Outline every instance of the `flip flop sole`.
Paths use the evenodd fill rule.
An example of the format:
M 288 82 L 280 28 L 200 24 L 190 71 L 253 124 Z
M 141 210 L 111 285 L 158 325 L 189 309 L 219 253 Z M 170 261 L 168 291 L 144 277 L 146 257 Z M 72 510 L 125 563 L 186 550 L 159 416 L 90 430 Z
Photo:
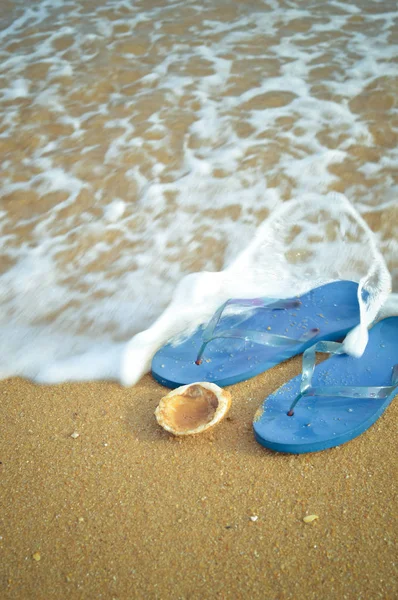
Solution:
M 315 328 L 319 329 L 319 335 L 306 342 L 298 342 L 296 346 L 283 349 L 235 339 L 215 339 L 208 344 L 201 365 L 194 364 L 202 341 L 203 327 L 199 328 L 193 335 L 177 344 L 170 343 L 162 347 L 155 355 L 152 362 L 152 375 L 158 382 L 167 387 L 172 388 L 198 381 L 207 381 L 222 386 L 231 385 L 251 378 L 300 353 L 317 341 L 342 339 L 359 321 L 358 284 L 348 281 L 338 281 L 319 287 L 300 297 L 301 305 L 295 309 L 281 310 L 258 309 L 248 317 L 248 313 L 222 318 L 222 329 L 234 328 L 238 325 L 240 329 L 263 331 L 299 339 L 310 330 Z
M 314 397 L 303 397 L 296 405 L 293 416 L 287 414 L 293 401 L 300 391 L 301 375 L 288 382 L 267 398 L 257 412 L 253 423 L 255 438 L 259 443 L 267 448 L 280 452 L 296 454 L 315 452 L 340 445 L 362 434 L 380 417 L 397 394 L 397 389 L 386 398 L 380 399 L 376 398 Z M 359 360 L 345 355 L 333 356 L 316 367 L 312 379 L 312 385 L 316 387 L 327 386 L 354 387 L 391 386 L 392 369 L 398 361 L 398 317 L 391 317 L 376 324 L 369 332 L 369 341 L 364 354 Z

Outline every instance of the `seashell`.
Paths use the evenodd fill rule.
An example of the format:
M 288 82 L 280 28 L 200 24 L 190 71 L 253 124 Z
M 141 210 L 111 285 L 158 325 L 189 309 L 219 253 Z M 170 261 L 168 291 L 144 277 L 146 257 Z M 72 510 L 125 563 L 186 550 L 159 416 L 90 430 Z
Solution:
M 161 427 L 176 436 L 197 434 L 207 430 L 221 421 L 227 413 L 231 404 L 231 394 L 215 384 L 207 382 L 199 382 L 178 387 L 162 398 L 155 412 L 156 419 Z
M 318 515 L 312 514 L 313 515 L 308 515 L 303 518 L 303 521 L 306 523 L 310 523 L 318 519 L 319 519 L 319 517 Z

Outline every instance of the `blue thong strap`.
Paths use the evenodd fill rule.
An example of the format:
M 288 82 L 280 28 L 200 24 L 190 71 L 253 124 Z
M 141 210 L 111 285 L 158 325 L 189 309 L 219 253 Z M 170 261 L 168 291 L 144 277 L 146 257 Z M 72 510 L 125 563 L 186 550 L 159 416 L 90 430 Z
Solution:
M 225 309 L 229 306 L 248 307 L 254 309 L 262 308 L 270 310 L 281 310 L 294 309 L 301 305 L 300 300 L 277 300 L 266 298 L 258 298 L 254 299 L 230 299 L 220 306 L 214 314 L 203 332 L 202 341 L 196 360 L 196 364 L 201 364 L 204 351 L 208 343 L 217 338 L 235 338 L 253 342 L 266 346 L 279 347 L 290 347 L 295 346 L 299 342 L 304 343 L 319 334 L 319 328 L 314 328 L 306 333 L 298 339 L 276 334 L 272 334 L 267 331 L 261 331 L 240 329 L 236 328 L 214 332 L 217 326 Z
M 301 398 L 309 396 L 340 397 L 370 399 L 383 399 L 388 397 L 398 386 L 398 363 L 392 369 L 391 385 L 387 386 L 326 386 L 312 387 L 312 377 L 314 372 L 316 360 L 316 352 L 337 355 L 344 354 L 343 345 L 337 342 L 320 341 L 304 351 L 302 361 L 303 365 L 300 392 L 293 401 L 287 414 L 293 416 L 295 407 Z

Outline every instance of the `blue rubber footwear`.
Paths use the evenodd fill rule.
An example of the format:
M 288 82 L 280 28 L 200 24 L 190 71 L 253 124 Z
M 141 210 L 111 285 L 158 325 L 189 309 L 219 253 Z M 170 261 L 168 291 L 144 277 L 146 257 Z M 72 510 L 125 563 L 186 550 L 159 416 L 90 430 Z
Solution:
M 251 378 L 285 360 L 301 353 L 316 342 L 323 340 L 338 340 L 344 338 L 347 333 L 359 323 L 358 284 L 350 281 L 338 281 L 316 288 L 300 297 L 286 300 L 265 299 L 229 300 L 218 309 L 207 326 L 200 326 L 194 334 L 183 340 L 172 341 L 160 349 L 155 355 L 152 362 L 152 374 L 156 380 L 167 387 L 172 388 L 199 381 L 211 382 L 223 386 L 231 385 Z M 228 311 L 229 306 L 235 311 L 232 315 Z M 237 314 L 236 309 L 245 309 Z
M 256 440 L 265 447 L 280 452 L 298 454 L 318 451 L 340 445 L 358 436 L 369 428 L 383 413 L 398 392 L 398 317 L 391 317 L 377 323 L 369 332 L 369 341 L 362 358 L 353 358 L 343 354 L 342 344 L 334 342 L 319 342 L 304 352 L 303 359 L 303 373 L 284 385 L 266 399 L 255 415 L 253 426 Z M 315 352 L 329 353 L 335 355 L 315 367 Z

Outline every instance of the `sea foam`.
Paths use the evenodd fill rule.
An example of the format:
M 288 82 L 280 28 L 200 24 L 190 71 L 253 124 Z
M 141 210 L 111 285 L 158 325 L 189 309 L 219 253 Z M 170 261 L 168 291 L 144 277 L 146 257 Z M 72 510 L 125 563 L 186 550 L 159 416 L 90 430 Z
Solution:
M 39 0 L 29 7 L 18 1 L 0 15 L 0 162 L 2 173 L 0 196 L 0 377 L 19 375 L 46 382 L 109 377 L 130 385 L 149 369 L 151 356 L 170 336 L 195 327 L 229 296 L 263 295 L 286 298 L 336 278 L 355 279 L 370 295 L 367 303 L 360 296 L 362 325 L 347 339 L 347 351 L 360 355 L 366 340 L 366 327 L 375 317 L 391 286 L 397 291 L 398 276 L 397 187 L 397 47 L 394 36 L 397 13 L 394 2 L 362 2 L 360 11 L 350 3 L 336 1 L 307 8 L 297 1 L 282 6 L 277 2 L 163 2 L 156 6 L 111 0 L 93 4 Z

